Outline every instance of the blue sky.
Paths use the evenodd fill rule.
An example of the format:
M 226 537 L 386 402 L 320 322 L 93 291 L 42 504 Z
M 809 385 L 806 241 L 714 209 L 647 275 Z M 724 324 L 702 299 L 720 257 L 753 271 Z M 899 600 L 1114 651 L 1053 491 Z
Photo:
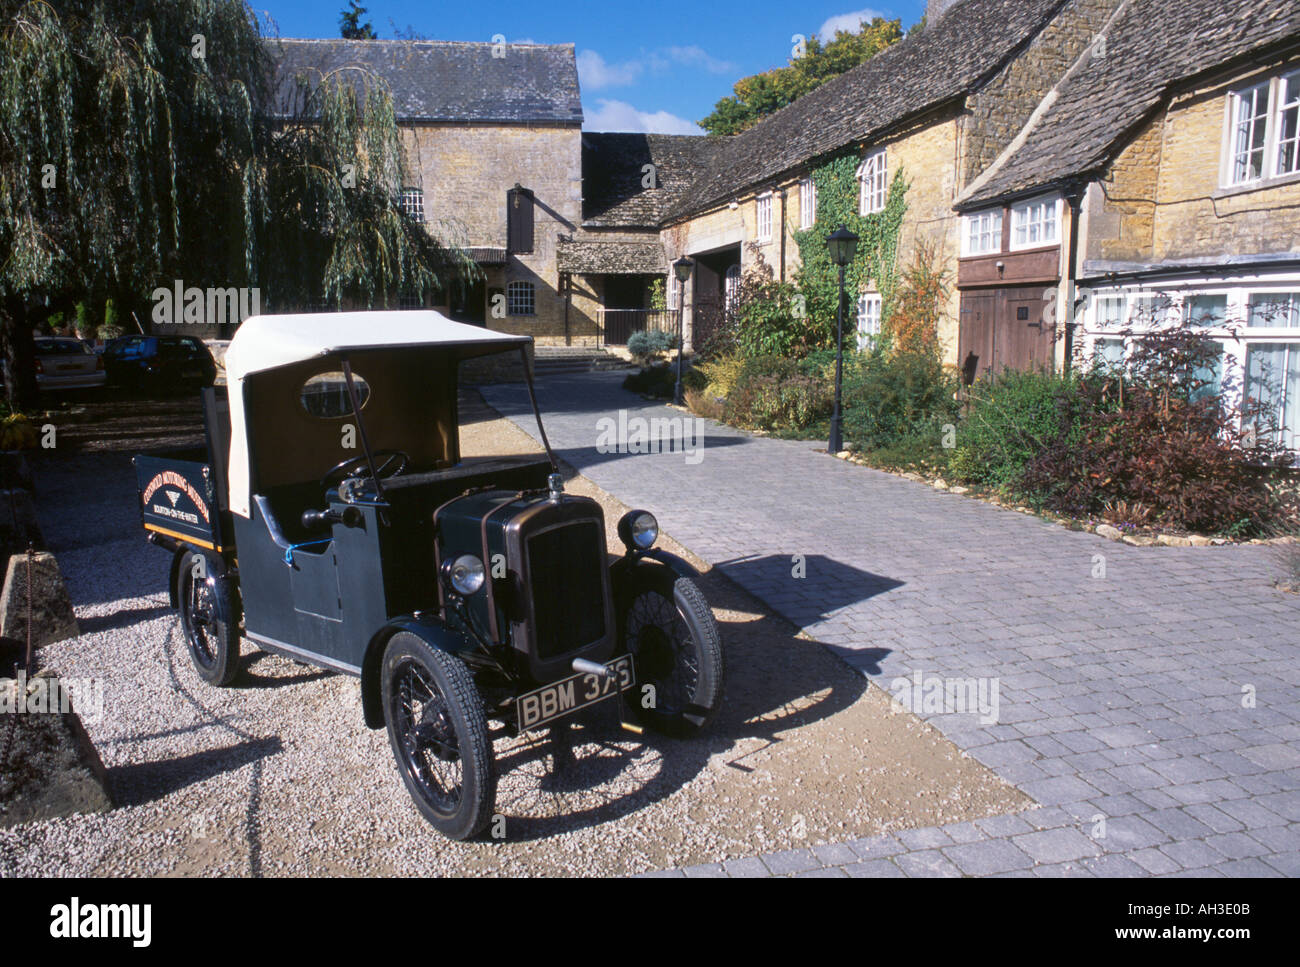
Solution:
M 512 41 L 576 44 L 586 125 L 591 130 L 644 130 L 669 133 L 699 133 L 693 122 L 709 113 L 717 100 L 729 93 L 738 78 L 787 63 L 794 34 L 829 36 L 836 26 L 854 25 L 877 14 L 902 20 L 904 30 L 923 15 L 926 0 L 896 0 L 792 3 L 787 0 L 624 0 L 608 4 L 555 0 L 551 2 L 437 3 L 422 0 L 363 0 L 376 32 L 383 38 L 410 30 L 432 39 L 490 41 L 497 33 Z M 283 37 L 338 37 L 338 17 L 347 0 L 251 0 L 254 9 L 269 12 Z

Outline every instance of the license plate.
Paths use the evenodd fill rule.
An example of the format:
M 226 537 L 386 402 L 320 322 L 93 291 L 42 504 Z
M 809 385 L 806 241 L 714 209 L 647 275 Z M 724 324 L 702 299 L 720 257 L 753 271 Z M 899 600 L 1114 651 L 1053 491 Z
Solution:
M 605 664 L 617 673 L 616 679 L 603 678 L 591 673 L 580 673 L 519 696 L 516 700 L 519 727 L 521 731 L 537 727 L 615 696 L 621 691 L 629 688 L 634 684 L 633 664 L 630 656 L 623 656 Z

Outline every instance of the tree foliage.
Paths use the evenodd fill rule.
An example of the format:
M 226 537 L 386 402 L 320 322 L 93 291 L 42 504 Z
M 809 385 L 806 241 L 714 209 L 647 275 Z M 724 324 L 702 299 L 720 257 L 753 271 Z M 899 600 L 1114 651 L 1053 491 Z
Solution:
M 363 6 L 356 0 L 349 0 L 349 7 L 343 10 L 340 15 L 340 36 L 345 39 L 362 40 L 376 39 L 377 36 L 370 21 L 361 22 L 361 17 L 367 13 L 367 8 Z
M 276 50 L 243 0 L 0 0 L 0 252 L 0 328 L 12 373 L 6 390 L 29 404 L 34 393 L 29 331 L 46 314 L 113 299 L 127 328 L 146 318 L 149 293 L 178 279 L 202 287 L 261 287 L 263 306 L 298 306 L 317 302 L 383 304 L 401 291 L 425 292 L 477 271 L 465 257 L 444 247 L 399 209 L 403 155 L 390 95 L 379 80 L 359 73 L 297 78 L 298 92 L 287 115 L 273 116 L 269 79 Z
M 824 44 L 815 34 L 804 44 L 802 51 L 796 50 L 787 65 L 741 79 L 733 87 L 733 94 L 718 101 L 713 112 L 698 123 L 711 134 L 726 135 L 739 133 L 827 81 L 863 63 L 902 38 L 901 21 L 876 17 L 869 22 L 861 22 L 857 32 L 838 30 L 830 41 Z

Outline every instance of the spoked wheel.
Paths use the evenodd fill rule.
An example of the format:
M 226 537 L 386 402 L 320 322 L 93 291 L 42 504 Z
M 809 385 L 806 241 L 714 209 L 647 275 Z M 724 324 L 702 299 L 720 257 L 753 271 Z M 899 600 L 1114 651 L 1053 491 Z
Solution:
M 181 627 L 195 669 L 205 682 L 220 687 L 230 686 L 239 672 L 240 640 L 239 624 L 229 577 L 218 573 L 215 566 L 205 555 L 195 552 L 186 552 L 180 559 L 176 575 L 176 595 Z
M 713 614 L 697 584 L 689 579 L 659 568 L 633 571 L 633 585 L 620 608 L 620 623 L 625 649 L 633 656 L 637 685 L 629 694 L 629 705 L 652 729 L 683 738 L 706 728 L 716 715 L 721 702 L 724 673 L 724 662 L 720 637 Z
M 483 830 L 491 820 L 495 806 L 496 770 L 481 698 L 467 667 L 457 658 L 430 646 L 414 634 L 403 632 L 392 636 L 385 653 L 382 674 L 382 695 L 390 743 L 402 778 L 423 817 L 450 839 L 469 839 Z

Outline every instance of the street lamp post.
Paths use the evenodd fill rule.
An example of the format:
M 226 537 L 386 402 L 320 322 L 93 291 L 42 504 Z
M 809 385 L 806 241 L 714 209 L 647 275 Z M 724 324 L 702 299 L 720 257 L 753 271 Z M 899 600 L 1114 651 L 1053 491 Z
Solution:
M 837 454 L 843 449 L 841 423 L 842 362 L 843 350 L 843 322 L 845 295 L 845 273 L 847 265 L 853 260 L 859 240 L 858 236 L 842 225 L 826 239 L 831 260 L 838 267 L 839 283 L 839 294 L 837 310 L 837 336 L 834 405 L 830 428 L 830 437 L 828 449 L 831 454 Z
M 674 402 L 680 405 L 683 399 L 682 388 L 682 369 L 683 347 L 684 317 L 684 297 L 686 284 L 690 278 L 694 264 L 692 260 L 684 256 L 673 262 L 673 270 L 678 283 L 678 318 L 677 322 L 678 336 L 676 375 L 676 383 L 674 395 Z

